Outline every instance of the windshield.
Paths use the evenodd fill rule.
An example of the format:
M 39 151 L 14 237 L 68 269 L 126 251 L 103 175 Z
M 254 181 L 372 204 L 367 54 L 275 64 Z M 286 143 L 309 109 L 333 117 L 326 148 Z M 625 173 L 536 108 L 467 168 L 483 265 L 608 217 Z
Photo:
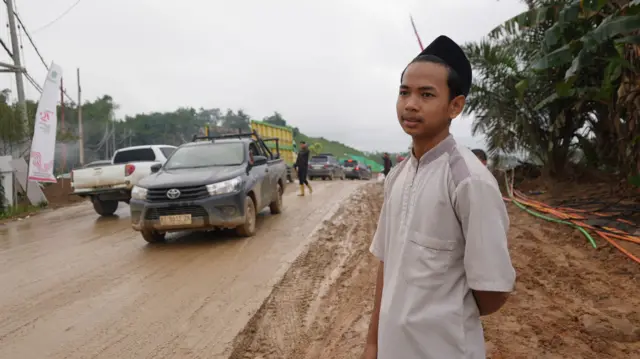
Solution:
M 326 156 L 313 156 L 310 160 L 310 162 L 321 163 L 328 162 L 328 157 Z
M 355 161 L 345 161 L 344 164 L 345 167 L 354 167 L 359 166 L 359 163 Z
M 240 165 L 244 162 L 244 145 L 240 142 L 233 142 L 231 143 L 214 143 L 205 145 L 189 146 L 178 148 L 166 162 L 164 168 L 169 170 L 174 169 L 193 168 Z

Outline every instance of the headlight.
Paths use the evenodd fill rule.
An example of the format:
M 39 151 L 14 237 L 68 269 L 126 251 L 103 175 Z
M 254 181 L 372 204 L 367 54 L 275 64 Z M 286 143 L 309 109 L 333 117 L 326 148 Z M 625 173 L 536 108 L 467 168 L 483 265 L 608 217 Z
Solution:
M 145 188 L 135 186 L 132 188 L 131 197 L 134 199 L 141 200 L 145 200 L 147 197 L 148 190 Z
M 210 195 L 217 195 L 237 192 L 241 190 L 242 181 L 241 177 L 237 177 L 232 179 L 217 183 L 206 185 L 207 190 Z

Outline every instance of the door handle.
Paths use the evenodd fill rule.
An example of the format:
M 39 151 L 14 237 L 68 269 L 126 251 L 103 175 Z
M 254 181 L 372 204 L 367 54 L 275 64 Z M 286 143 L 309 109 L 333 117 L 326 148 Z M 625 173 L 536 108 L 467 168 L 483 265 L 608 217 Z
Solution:
M 269 169 L 265 169 L 265 172 L 269 172 Z

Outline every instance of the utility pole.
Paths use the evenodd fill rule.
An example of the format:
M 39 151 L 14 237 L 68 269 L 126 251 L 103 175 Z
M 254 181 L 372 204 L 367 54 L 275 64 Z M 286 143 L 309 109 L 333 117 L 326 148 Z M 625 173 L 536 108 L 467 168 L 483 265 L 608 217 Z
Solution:
M 116 150 L 116 125 L 114 120 L 112 123 L 112 132 L 111 130 L 112 138 L 112 153 L 111 155 L 112 157 Z
M 17 94 L 18 96 L 18 103 L 21 114 L 22 120 L 25 126 L 28 124 L 25 91 L 23 79 L 23 72 L 24 70 L 21 63 L 19 43 L 17 35 L 15 14 L 14 13 L 14 9 L 13 0 L 6 0 L 8 15 L 8 20 L 11 39 L 13 60 L 15 69 Z
M 84 167 L 84 141 L 83 130 L 82 107 L 81 90 L 80 75 L 80 71 L 77 67 L 77 75 L 78 97 L 78 124 L 79 146 L 79 157 L 80 165 Z
M 64 93 L 63 78 L 61 78 L 60 81 L 60 91 L 61 113 L 61 117 L 60 115 L 61 123 L 61 127 L 62 133 L 66 133 L 65 129 L 65 125 L 64 121 L 65 117 L 65 112 Z M 66 144 L 62 142 L 62 172 L 63 174 L 66 170 L 66 155 L 67 157 L 66 148 Z
M 109 138 L 109 124 L 108 120 L 106 124 L 105 137 L 105 155 L 106 159 L 112 158 L 110 157 L 109 146 L 110 145 Z

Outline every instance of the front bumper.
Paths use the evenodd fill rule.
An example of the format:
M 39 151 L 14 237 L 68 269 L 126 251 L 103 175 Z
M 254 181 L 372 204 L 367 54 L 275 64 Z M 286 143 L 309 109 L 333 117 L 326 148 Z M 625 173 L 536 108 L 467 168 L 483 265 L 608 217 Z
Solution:
M 161 232 L 188 230 L 208 230 L 218 228 L 234 228 L 245 223 L 245 192 L 205 197 L 192 200 L 174 200 L 152 201 L 131 199 L 130 204 L 132 228 L 137 231 L 150 230 Z M 172 224 L 163 224 L 160 218 L 175 215 L 191 215 L 190 223 Z

